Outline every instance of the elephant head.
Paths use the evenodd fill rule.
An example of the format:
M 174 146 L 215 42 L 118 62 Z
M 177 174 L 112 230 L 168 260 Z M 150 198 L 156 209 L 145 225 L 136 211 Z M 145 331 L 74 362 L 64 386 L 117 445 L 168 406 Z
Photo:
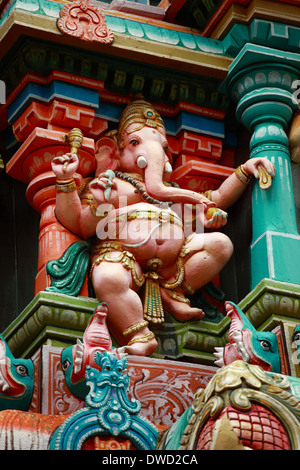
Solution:
M 229 343 L 224 348 L 220 347 L 215 348 L 215 355 L 217 359 L 214 363 L 221 367 L 229 364 L 237 360 L 242 360 L 248 363 L 257 365 L 261 367 L 266 371 L 280 373 L 280 359 L 277 339 L 275 334 L 271 332 L 263 332 L 257 331 L 238 306 L 231 302 L 225 302 L 227 316 L 231 318 L 231 323 L 229 331 Z
M 102 302 L 96 308 L 88 324 L 83 336 L 83 342 L 77 339 L 76 345 L 63 349 L 61 357 L 62 369 L 65 375 L 66 383 L 70 391 L 79 398 L 85 399 L 89 389 L 86 383 L 86 371 L 88 367 L 92 367 L 97 368 L 98 366 L 96 359 L 97 354 L 105 352 L 112 352 L 113 348 L 111 339 L 106 322 L 108 310 L 107 304 Z M 122 356 L 122 348 L 114 350 L 116 357 Z
M 141 99 L 137 99 L 127 105 L 120 118 L 118 130 L 102 138 L 96 143 L 95 154 L 97 163 L 96 168 L 96 177 L 108 169 L 138 176 L 144 180 L 146 189 L 146 195 L 156 201 L 165 202 L 195 204 L 203 202 L 204 198 L 195 192 L 180 188 L 175 185 L 165 183 L 169 181 L 172 170 L 172 157 L 168 145 L 164 123 L 161 117 L 152 105 Z
M 31 359 L 20 359 L 13 356 L 7 344 L 2 335 L 0 335 L 0 410 L 13 409 L 27 411 L 32 399 L 34 384 L 34 365 Z

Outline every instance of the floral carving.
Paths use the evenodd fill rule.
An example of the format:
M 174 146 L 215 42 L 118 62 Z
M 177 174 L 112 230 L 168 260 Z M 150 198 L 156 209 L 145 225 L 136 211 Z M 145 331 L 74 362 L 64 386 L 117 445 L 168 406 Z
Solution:
M 86 41 L 96 41 L 105 44 L 111 44 L 114 39 L 113 32 L 107 27 L 105 18 L 101 10 L 93 5 L 89 4 L 88 0 L 79 0 L 66 5 L 65 5 L 60 14 L 60 18 L 58 21 L 58 27 L 60 31 L 71 36 L 77 37 Z
M 193 400 L 193 391 L 191 388 L 191 374 L 168 370 L 163 371 L 159 374 L 152 376 L 150 370 L 146 368 L 137 369 L 136 367 L 130 367 L 130 376 L 133 383 L 129 395 L 139 401 L 142 406 L 141 414 L 156 425 L 162 424 L 167 426 L 171 426 L 191 404 Z M 198 387 L 204 385 L 203 377 L 194 372 L 194 380 Z

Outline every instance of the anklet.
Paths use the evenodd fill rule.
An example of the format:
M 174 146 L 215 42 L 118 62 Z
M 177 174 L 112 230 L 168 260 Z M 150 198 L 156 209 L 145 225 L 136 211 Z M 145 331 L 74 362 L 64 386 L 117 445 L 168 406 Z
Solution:
M 150 332 L 150 333 L 144 336 L 136 338 L 133 338 L 133 339 L 129 341 L 127 345 L 132 345 L 132 344 L 141 342 L 142 343 L 146 343 L 150 341 L 155 338 L 155 336 L 153 332 Z
M 149 326 L 148 325 L 148 321 L 144 320 L 138 323 L 133 325 L 127 329 L 123 332 L 123 336 L 127 336 L 131 335 L 131 334 L 139 331 L 145 327 Z

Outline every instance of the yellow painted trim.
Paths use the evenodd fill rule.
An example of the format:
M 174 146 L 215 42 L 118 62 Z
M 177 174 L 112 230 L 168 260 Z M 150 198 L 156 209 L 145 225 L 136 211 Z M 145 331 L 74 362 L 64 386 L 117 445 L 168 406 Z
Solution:
M 300 4 L 299 6 L 274 2 L 269 0 L 254 0 L 247 6 L 233 4 L 225 14 L 209 36 L 211 38 L 220 40 L 228 33 L 235 23 L 241 23 L 248 24 L 255 18 L 261 18 L 267 20 L 286 23 L 291 25 L 300 26 Z
M 233 59 L 228 57 L 191 50 L 176 46 L 167 45 L 145 39 L 114 33 L 114 42 L 110 45 L 102 45 L 96 42 L 86 42 L 61 33 L 57 27 L 57 19 L 51 18 L 40 15 L 33 15 L 28 12 L 21 10 L 14 10 L 0 27 L 0 41 L 1 45 L 0 54 L 0 59 L 8 52 L 12 44 L 22 35 L 44 39 L 72 46 L 99 52 L 101 53 L 139 61 L 153 65 L 162 66 L 191 73 L 222 79 L 226 77 L 230 65 Z

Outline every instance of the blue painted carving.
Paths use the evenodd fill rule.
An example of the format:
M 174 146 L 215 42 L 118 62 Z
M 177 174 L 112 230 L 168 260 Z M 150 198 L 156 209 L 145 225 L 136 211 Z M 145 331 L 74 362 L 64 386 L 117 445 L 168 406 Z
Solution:
M 225 299 L 226 294 L 220 289 L 212 282 L 208 282 L 202 289 L 195 291 L 195 293 L 188 296 L 192 307 L 201 308 L 205 313 L 203 320 L 208 322 L 217 323 L 221 321 L 224 317 L 224 314 L 218 310 L 218 307 L 212 303 L 206 298 L 205 293 L 212 299 L 222 303 Z
M 86 398 L 86 407 L 77 411 L 68 417 L 56 430 L 50 442 L 50 450 L 80 450 L 85 440 L 94 435 L 120 436 L 130 440 L 138 450 L 154 450 L 157 444 L 158 432 L 157 428 L 143 416 L 139 416 L 141 403 L 133 399 L 129 400 L 127 393 L 129 385 L 129 376 L 126 371 L 127 365 L 127 355 L 121 355 L 114 351 L 106 352 L 95 354 L 95 361 L 101 370 L 96 369 L 89 366 L 86 367 L 86 380 L 90 390 Z
M 34 367 L 33 362 L 29 359 L 20 359 L 13 356 L 7 344 L 2 335 L 0 335 L 0 411 L 8 409 L 27 411 L 32 399 L 34 384 Z
M 258 365 L 265 370 L 280 373 L 281 369 L 279 352 L 277 338 L 275 334 L 270 332 L 257 331 L 239 307 L 232 302 L 226 302 L 225 304 L 227 315 L 231 318 L 231 322 L 228 335 L 229 339 L 229 343 L 224 347 L 219 347 L 215 348 L 215 355 L 217 359 L 214 363 L 220 367 L 225 366 L 237 360 L 243 360 L 248 363 Z
M 251 43 L 274 48 L 280 50 L 298 53 L 299 49 L 300 33 L 300 28 L 296 26 L 277 22 L 259 18 L 255 18 L 249 25 L 243 24 L 235 23 L 230 30 L 222 40 L 222 42 L 224 49 L 224 54 L 235 57 L 245 45 Z
M 165 126 L 168 135 L 176 136 L 180 132 L 184 130 L 194 132 L 201 133 L 215 137 L 225 139 L 225 130 L 224 123 L 221 121 L 216 119 L 200 116 L 191 112 L 181 111 L 174 116 L 163 116 Z M 101 101 L 98 108 L 95 111 L 95 116 L 104 119 L 112 121 L 118 120 L 122 111 L 122 106 L 114 103 L 109 103 Z
M 84 400 L 87 395 L 89 391 L 89 388 L 86 383 L 86 379 L 85 375 L 79 378 L 74 375 L 74 363 L 73 354 L 74 346 L 72 346 L 63 349 L 61 358 L 62 368 L 65 376 L 65 380 L 68 388 L 73 395 L 80 399 Z
M 31 101 L 33 99 L 46 103 L 50 103 L 55 96 L 62 97 L 65 99 L 70 100 L 74 103 L 78 103 L 93 108 L 97 108 L 99 104 L 99 95 L 97 90 L 56 80 L 52 80 L 47 86 L 34 83 L 28 83 L 18 95 L 11 105 L 7 108 L 8 121 L 11 125 L 18 118 Z

